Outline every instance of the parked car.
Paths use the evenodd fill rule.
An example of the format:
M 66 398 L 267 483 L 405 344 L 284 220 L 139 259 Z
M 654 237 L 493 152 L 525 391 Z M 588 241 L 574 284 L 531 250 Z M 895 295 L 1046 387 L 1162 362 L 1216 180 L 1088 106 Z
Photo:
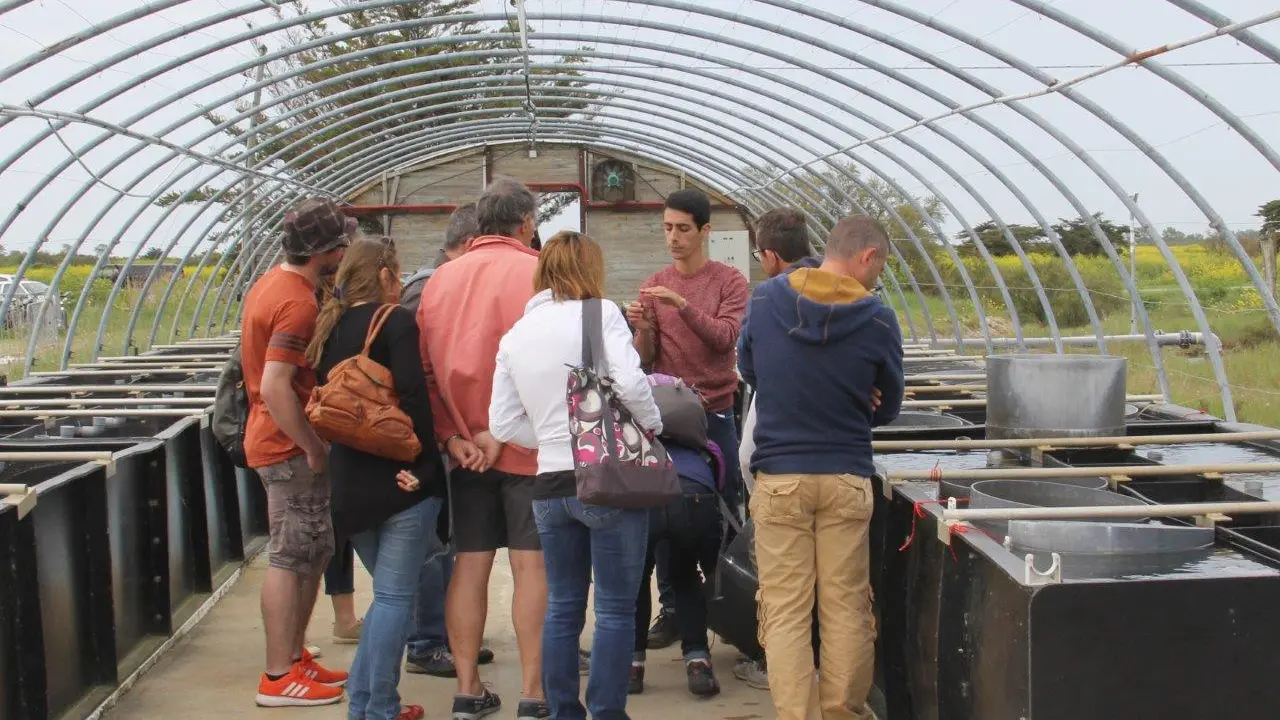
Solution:
M 24 279 L 19 284 L 7 313 L 3 320 L 4 329 L 13 329 L 27 327 L 32 325 L 41 302 L 49 289 L 49 285 L 38 281 Z M 60 332 L 67 328 L 67 314 L 65 308 L 65 298 L 59 296 L 52 310 L 46 310 L 43 322 Z M 14 281 L 13 275 L 0 275 L 0 302 L 9 291 Z

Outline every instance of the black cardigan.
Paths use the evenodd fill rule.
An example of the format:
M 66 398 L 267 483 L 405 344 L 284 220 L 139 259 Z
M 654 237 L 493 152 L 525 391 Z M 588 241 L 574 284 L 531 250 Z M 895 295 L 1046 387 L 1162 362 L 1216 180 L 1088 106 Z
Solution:
M 415 319 L 407 310 L 397 307 L 389 316 L 371 347 L 370 358 L 391 370 L 400 406 L 412 420 L 415 433 L 424 448 L 413 463 L 404 463 L 362 452 L 338 443 L 330 444 L 329 473 L 332 486 L 332 512 L 336 535 L 344 537 L 375 527 L 391 517 L 430 497 L 445 497 L 446 489 L 443 461 L 435 442 L 430 404 L 419 348 L 419 332 Z M 369 303 L 350 308 L 342 316 L 327 340 L 317 370 L 317 383 L 325 384 L 329 372 L 338 363 L 361 352 L 377 303 Z M 412 470 L 421 483 L 417 491 L 407 492 L 397 487 L 396 476 L 401 469 Z

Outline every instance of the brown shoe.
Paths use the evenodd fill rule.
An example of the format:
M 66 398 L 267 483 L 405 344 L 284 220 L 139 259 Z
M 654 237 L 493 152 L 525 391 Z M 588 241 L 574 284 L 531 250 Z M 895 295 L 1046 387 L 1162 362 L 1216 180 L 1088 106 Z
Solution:
M 341 628 L 335 623 L 333 627 L 332 642 L 339 644 L 356 644 L 359 642 L 363 626 L 363 617 L 353 625 L 346 628 Z

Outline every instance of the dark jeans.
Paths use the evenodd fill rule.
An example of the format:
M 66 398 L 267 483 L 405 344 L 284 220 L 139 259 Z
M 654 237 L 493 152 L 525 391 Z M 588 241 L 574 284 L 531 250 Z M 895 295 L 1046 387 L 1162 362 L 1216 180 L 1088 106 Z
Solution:
M 454 553 L 452 545 L 445 546 L 433 535 L 427 538 L 427 555 L 420 572 L 414 616 L 414 627 L 408 639 L 408 657 L 413 660 L 422 659 L 436 649 L 449 649 L 449 642 L 445 624 L 445 596 L 451 575 Z
M 337 545 L 337 550 L 330 560 L 323 576 L 325 594 L 330 596 L 350 594 L 354 593 L 354 552 L 352 544 L 348 538 L 339 538 Z
M 545 561 L 548 592 L 548 605 L 542 638 L 543 682 L 551 716 L 559 720 L 586 720 L 588 710 L 594 720 L 627 720 L 626 705 L 630 663 L 626 643 L 644 624 L 636 625 L 635 600 L 642 581 L 645 541 L 649 516 L 645 511 L 602 507 L 585 504 L 574 497 L 533 501 L 533 508 Z M 585 708 L 580 700 L 579 641 L 584 626 L 589 586 L 594 581 L 595 626 Z
M 720 413 L 706 413 L 709 440 L 716 443 L 723 455 L 725 475 L 723 492 L 728 503 L 735 508 L 743 503 L 742 482 L 738 459 L 739 446 L 738 425 L 734 410 L 730 409 Z M 669 576 L 669 549 L 666 541 L 661 539 L 655 549 L 655 563 L 660 606 L 664 612 L 673 612 L 675 603 L 674 593 Z M 718 559 L 718 546 L 716 552 L 709 556 L 708 563 L 702 565 L 703 575 L 710 576 Z M 713 532 L 718 544 L 720 529 L 716 528 Z
M 709 657 L 706 616 L 707 608 L 703 577 L 699 573 L 699 565 L 713 559 L 719 550 L 721 522 L 716 496 L 690 481 L 685 481 L 686 495 L 664 507 L 651 510 L 649 517 L 649 539 L 643 579 L 637 596 L 634 659 L 643 660 L 647 646 L 647 625 L 652 613 L 652 601 L 647 579 L 655 566 L 655 550 L 659 541 L 665 540 L 669 551 L 668 560 L 669 579 L 672 587 L 677 623 L 680 630 L 682 654 L 686 660 Z M 712 576 L 713 566 L 705 566 L 707 578 Z

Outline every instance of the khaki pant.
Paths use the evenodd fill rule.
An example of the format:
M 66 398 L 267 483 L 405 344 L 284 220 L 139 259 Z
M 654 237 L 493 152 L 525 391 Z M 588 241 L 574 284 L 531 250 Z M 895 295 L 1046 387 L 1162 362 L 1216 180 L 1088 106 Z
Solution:
M 758 607 L 760 644 L 765 648 L 770 689 L 779 720 L 870 720 L 865 702 L 873 682 L 875 625 L 870 584 L 868 534 L 874 502 L 870 480 L 855 475 L 773 475 L 758 473 L 749 509 L 755 523 L 755 546 L 759 577 Z M 818 611 L 821 669 L 816 694 L 811 633 L 815 591 Z

